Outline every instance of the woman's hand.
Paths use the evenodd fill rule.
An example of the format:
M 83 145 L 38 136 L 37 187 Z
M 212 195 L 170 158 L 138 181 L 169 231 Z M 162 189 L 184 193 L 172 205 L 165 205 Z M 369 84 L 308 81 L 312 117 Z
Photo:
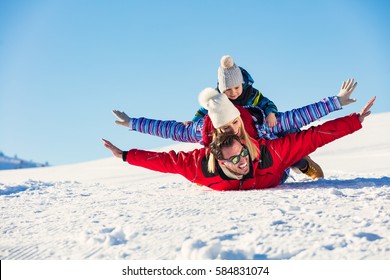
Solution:
M 115 122 L 117 125 L 121 125 L 127 127 L 129 127 L 130 118 L 125 112 L 117 111 L 119 110 L 114 110 L 111 112 L 120 120 L 116 120 Z

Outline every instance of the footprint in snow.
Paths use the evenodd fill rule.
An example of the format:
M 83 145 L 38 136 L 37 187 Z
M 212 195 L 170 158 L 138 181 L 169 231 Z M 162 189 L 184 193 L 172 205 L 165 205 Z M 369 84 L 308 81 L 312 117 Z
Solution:
M 382 237 L 378 235 L 373 233 L 361 232 L 357 234 L 355 234 L 355 237 L 362 238 L 366 238 L 366 240 L 371 242 L 374 241 L 379 240 L 377 239 L 382 239 Z

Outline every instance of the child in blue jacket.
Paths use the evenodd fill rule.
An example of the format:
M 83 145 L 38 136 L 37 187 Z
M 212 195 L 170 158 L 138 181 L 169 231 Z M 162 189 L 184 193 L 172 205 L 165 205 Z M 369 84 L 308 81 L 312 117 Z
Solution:
M 253 86 L 254 81 L 250 74 L 243 68 L 236 65 L 232 57 L 227 54 L 220 59 L 220 66 L 218 69 L 218 84 L 217 89 L 220 93 L 224 93 L 230 100 L 233 104 L 241 106 L 257 106 L 265 113 L 265 121 L 268 125 L 271 128 L 277 124 L 276 115 L 278 111 L 276 105 Z M 196 121 L 208 114 L 205 108 L 201 107 L 196 113 L 192 121 Z

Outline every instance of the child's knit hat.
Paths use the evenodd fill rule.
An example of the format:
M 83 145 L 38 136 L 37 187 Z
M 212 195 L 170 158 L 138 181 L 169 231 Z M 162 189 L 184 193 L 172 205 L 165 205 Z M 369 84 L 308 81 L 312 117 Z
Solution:
M 206 88 L 200 93 L 198 99 L 201 106 L 208 110 L 208 114 L 215 128 L 219 128 L 223 126 L 229 122 L 241 115 L 239 111 L 228 98 L 225 94 L 222 94 L 212 88 Z
M 240 68 L 234 63 L 232 56 L 226 55 L 221 58 L 220 65 L 218 69 L 218 87 L 221 93 L 224 93 L 227 89 L 232 88 L 241 84 L 245 82 L 244 81 Z

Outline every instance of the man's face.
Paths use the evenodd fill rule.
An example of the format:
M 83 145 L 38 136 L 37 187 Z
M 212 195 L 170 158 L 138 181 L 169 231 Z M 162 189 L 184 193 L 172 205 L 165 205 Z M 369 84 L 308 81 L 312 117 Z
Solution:
M 233 145 L 230 147 L 226 147 L 222 148 L 222 153 L 223 159 L 218 161 L 220 165 L 224 165 L 228 170 L 234 174 L 239 175 L 245 175 L 249 173 L 250 168 L 249 159 L 249 155 L 244 156 L 241 154 L 245 154 L 244 149 L 247 149 L 240 142 L 236 141 L 234 141 Z M 233 158 L 237 156 L 239 157 L 237 164 L 232 163 L 234 162 L 228 161 L 233 159 L 235 159 Z

